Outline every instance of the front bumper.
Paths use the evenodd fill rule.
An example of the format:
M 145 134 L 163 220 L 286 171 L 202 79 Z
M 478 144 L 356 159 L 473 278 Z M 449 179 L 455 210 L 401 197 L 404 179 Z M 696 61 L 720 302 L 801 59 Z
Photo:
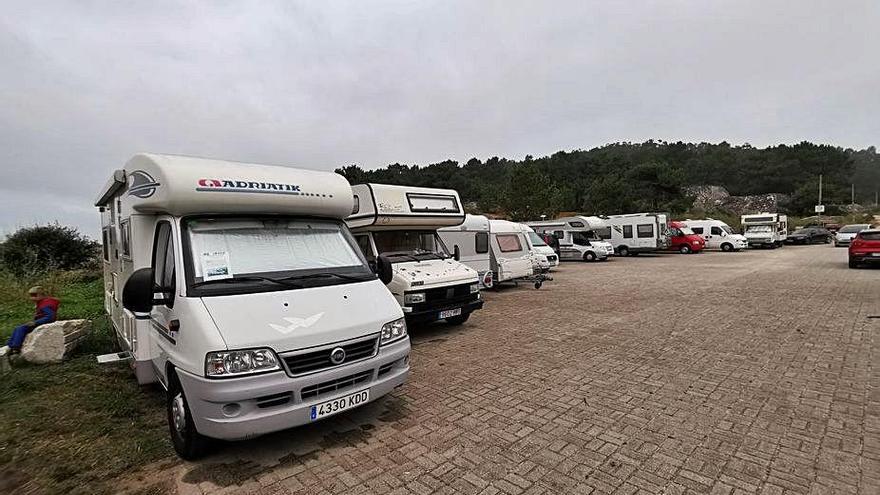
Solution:
M 284 371 L 280 371 L 247 377 L 223 379 L 209 379 L 179 370 L 177 372 L 197 430 L 207 437 L 228 440 L 245 439 L 313 422 L 311 418 L 311 409 L 314 405 L 361 390 L 370 389 L 369 402 L 378 399 L 406 381 L 409 373 L 409 362 L 410 343 L 408 338 L 380 348 L 376 356 L 350 365 L 293 378 Z M 303 399 L 301 393 L 304 388 L 330 384 L 335 381 L 344 385 L 330 392 Z M 370 377 L 364 381 L 344 387 L 346 379 L 356 375 Z M 237 403 L 238 407 L 227 407 L 227 411 L 238 410 L 231 414 L 224 413 L 224 406 Z
M 837 246 L 849 246 L 851 242 L 852 239 L 841 239 L 835 238 L 834 241 L 834 245 Z
M 404 308 L 404 316 L 408 324 L 420 324 L 434 322 L 440 319 L 439 314 L 443 311 L 459 308 L 462 310 L 461 315 L 463 316 L 477 310 L 482 309 L 483 305 L 482 297 L 472 301 L 455 303 L 438 307 L 433 307 L 429 309 L 412 311 L 407 311 L 407 308 Z

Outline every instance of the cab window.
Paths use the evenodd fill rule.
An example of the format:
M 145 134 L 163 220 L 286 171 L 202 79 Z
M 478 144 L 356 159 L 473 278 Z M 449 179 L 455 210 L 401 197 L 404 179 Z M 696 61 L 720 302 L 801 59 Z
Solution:
M 166 302 L 166 306 L 171 307 L 173 306 L 176 283 L 176 277 L 173 240 L 171 224 L 167 222 L 161 222 L 156 229 L 154 240 L 154 245 L 152 259 L 154 282 L 157 292 L 161 292 Z
M 711 235 L 723 235 L 723 232 L 721 228 L 716 226 L 712 226 L 710 231 Z
M 702 235 L 704 232 L 704 228 L 702 227 L 692 227 L 692 229 L 695 234 Z
M 373 254 L 368 235 L 356 235 L 355 238 L 358 245 L 365 257 L 369 260 L 373 260 L 376 258 Z

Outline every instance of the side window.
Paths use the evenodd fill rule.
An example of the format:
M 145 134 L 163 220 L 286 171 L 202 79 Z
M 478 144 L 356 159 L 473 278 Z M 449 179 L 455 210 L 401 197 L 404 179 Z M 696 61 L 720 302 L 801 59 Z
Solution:
M 121 239 L 121 247 L 123 256 L 130 257 L 131 255 L 130 247 L 131 243 L 131 223 L 130 219 L 126 219 L 120 223 Z
M 171 225 L 167 222 L 162 222 L 157 226 L 154 241 L 152 263 L 154 278 L 154 283 L 158 291 L 162 292 L 167 301 L 167 306 L 172 307 L 174 298 L 176 279 L 173 243 Z
M 704 228 L 702 227 L 692 227 L 692 231 L 696 234 L 701 235 L 704 233 Z
M 557 238 L 557 240 L 561 241 L 565 239 L 565 232 L 560 230 L 559 231 L 555 231 L 553 232 L 553 236 Z
M 109 229 L 110 228 L 106 227 L 102 229 L 102 245 L 103 257 L 104 261 L 109 261 L 109 255 L 110 245 L 109 247 L 110 239 Z
M 722 235 L 722 230 L 720 227 L 712 226 L 710 231 L 711 235 Z
M 522 247 L 519 238 L 516 234 L 497 234 L 496 238 L 499 248 L 503 252 L 512 252 L 521 251 Z
M 654 228 L 653 224 L 638 224 L 637 227 L 637 232 L 638 238 L 652 238 L 654 235 Z
M 375 260 L 370 243 L 369 236 L 367 235 L 356 235 L 355 238 L 358 245 L 365 257 L 370 261 Z
M 484 232 L 478 232 L 475 236 L 475 252 L 480 254 L 487 253 L 489 249 L 489 237 L 488 233 Z
M 629 239 L 633 237 L 633 230 L 632 225 L 624 225 L 623 228 L 623 238 L 625 238 Z

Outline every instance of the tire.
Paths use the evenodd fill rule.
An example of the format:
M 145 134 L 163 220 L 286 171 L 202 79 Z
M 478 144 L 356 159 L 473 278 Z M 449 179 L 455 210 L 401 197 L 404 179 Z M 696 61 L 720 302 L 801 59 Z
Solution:
M 723 243 L 721 246 L 721 250 L 724 252 L 730 252 L 734 251 L 734 248 L 732 244 L 728 243 Z
M 848 265 L 850 269 L 855 269 L 859 267 L 858 263 L 853 259 L 851 257 L 848 262 Z
M 457 326 L 463 324 L 469 319 L 470 313 L 466 313 L 458 316 L 447 318 L 444 320 L 450 325 Z
M 202 435 L 196 430 L 185 395 L 176 375 L 176 371 L 171 370 L 169 374 L 169 388 L 167 393 L 166 408 L 169 431 L 173 446 L 178 455 L 185 460 L 196 460 L 205 454 L 210 444 L 210 440 Z
M 690 254 L 692 251 L 689 245 L 681 245 L 678 249 L 678 251 L 682 254 Z
M 583 256 L 583 260 L 589 262 L 591 262 L 596 261 L 597 257 L 594 252 L 588 251 Z
M 618 254 L 623 257 L 629 256 L 629 250 L 627 246 L 622 246 L 618 248 Z

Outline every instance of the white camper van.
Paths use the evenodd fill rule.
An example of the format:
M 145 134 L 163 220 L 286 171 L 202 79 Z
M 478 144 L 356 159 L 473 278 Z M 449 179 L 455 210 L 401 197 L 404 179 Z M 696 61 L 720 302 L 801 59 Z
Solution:
M 748 247 L 748 243 L 747 239 L 744 235 L 735 233 L 732 228 L 722 221 L 709 218 L 704 220 L 694 220 L 688 219 L 682 222 L 696 234 L 701 236 L 706 242 L 706 249 L 719 249 L 725 252 L 739 251 Z
M 667 215 L 660 213 L 633 213 L 635 214 L 614 215 L 603 217 L 586 217 L 590 224 L 602 238 L 610 240 L 616 253 L 622 256 L 634 255 L 639 253 L 666 250 L 669 246 Z
M 524 224 L 518 223 L 517 225 L 523 233 L 529 246 L 533 259 L 533 263 L 538 271 L 543 272 L 547 272 L 559 265 L 559 258 L 555 251 L 544 241 L 544 239 L 531 228 Z
M 456 226 L 438 228 L 438 234 L 448 249 L 459 250 L 459 262 L 477 271 L 482 288 L 493 288 L 494 279 L 491 267 L 489 242 L 490 228 L 489 219 L 482 215 L 467 214 L 463 223 Z
M 788 235 L 787 215 L 775 213 L 758 213 L 760 214 L 741 215 L 741 222 L 744 236 L 747 238 L 749 247 L 755 246 L 776 248 L 782 246 Z
M 457 192 L 453 190 L 378 184 L 352 185 L 355 203 L 350 215 L 346 220 L 368 261 L 376 265 L 385 260 L 392 265 L 393 277 L 388 287 L 402 308 L 408 322 L 421 323 L 444 320 L 451 324 L 463 324 L 473 311 L 483 307 L 477 271 L 455 260 L 461 255 L 449 251 L 437 233 L 439 227 L 459 225 L 465 220 L 465 214 Z
M 526 222 L 525 224 L 539 234 L 551 235 L 558 243 L 559 260 L 579 260 L 588 261 L 605 260 L 614 253 L 612 245 L 600 238 L 585 217 L 576 216 L 560 218 L 555 220 Z
M 105 307 L 123 350 L 116 360 L 128 359 L 140 384 L 159 382 L 167 391 L 167 414 L 173 447 L 184 458 L 195 458 L 205 451 L 207 438 L 242 439 L 309 423 L 377 399 L 407 380 L 410 345 L 401 309 L 364 258 L 343 220 L 352 209 L 352 192 L 345 178 L 332 173 L 168 155 L 138 154 L 112 176 L 94 204 L 100 208 L 104 243 Z M 390 266 L 379 277 L 390 281 Z

